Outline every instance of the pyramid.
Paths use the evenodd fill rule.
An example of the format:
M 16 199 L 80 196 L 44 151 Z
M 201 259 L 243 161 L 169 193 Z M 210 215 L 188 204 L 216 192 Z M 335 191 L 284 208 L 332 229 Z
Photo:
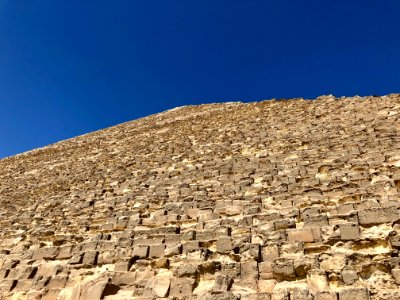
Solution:
M 348 97 L 321 96 L 314 100 L 296 99 L 243 103 L 237 102 L 181 107 L 122 124 L 0 160 L 0 299 L 56 299 L 60 300 L 97 299 L 146 299 L 337 300 L 400 299 L 400 94 L 391 94 L 386 96 Z

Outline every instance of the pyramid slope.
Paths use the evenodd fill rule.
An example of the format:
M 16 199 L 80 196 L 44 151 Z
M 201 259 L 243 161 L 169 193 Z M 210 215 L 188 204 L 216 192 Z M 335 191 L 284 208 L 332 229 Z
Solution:
M 194 299 L 400 299 L 400 163 L 400 94 L 386 96 L 337 98 L 325 96 L 312 101 L 300 99 L 251 103 L 233 103 L 186 106 L 88 134 L 15 156 L 0 160 L 0 299 L 150 299 L 161 298 Z

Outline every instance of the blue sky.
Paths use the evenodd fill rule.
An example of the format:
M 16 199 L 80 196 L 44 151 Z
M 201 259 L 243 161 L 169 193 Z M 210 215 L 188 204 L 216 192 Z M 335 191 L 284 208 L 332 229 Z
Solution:
M 380 95 L 400 91 L 400 0 L 339 0 L 335 1 L 311 0 L 270 1 L 264 0 L 183 0 L 153 1 L 125 0 L 108 1 L 56 0 L 28 1 L 0 0 L 0 158 L 8 156 L 61 140 L 182 105 L 229 101 L 256 101 L 265 99 L 298 97 L 313 98 L 321 94 L 348 95 Z

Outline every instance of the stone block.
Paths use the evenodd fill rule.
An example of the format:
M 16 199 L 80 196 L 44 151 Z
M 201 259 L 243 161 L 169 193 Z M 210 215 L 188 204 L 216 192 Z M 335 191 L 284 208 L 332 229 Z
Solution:
M 392 275 L 394 278 L 396 282 L 396 284 L 400 285 L 400 268 L 396 268 L 391 270 Z
M 273 279 L 273 263 L 271 262 L 262 262 L 258 264 L 259 274 L 259 278 L 263 280 L 268 280 Z
M 310 290 L 311 291 L 315 293 L 328 291 L 327 290 L 329 289 L 329 285 L 327 276 L 325 270 L 315 269 L 314 270 L 310 270 L 307 274 L 306 281 Z
M 169 292 L 171 283 L 171 279 L 169 277 L 165 276 L 158 276 L 155 280 L 154 286 L 153 290 L 155 295 L 158 297 L 163 298 L 167 297 Z
M 65 245 L 67 246 L 62 246 L 59 248 L 59 252 L 57 256 L 58 261 L 59 260 L 70 259 L 72 256 L 72 252 L 73 246 L 71 245 Z
M 34 260 L 41 260 L 39 259 L 51 260 L 56 259 L 56 258 L 59 253 L 59 247 L 44 247 L 46 248 L 41 248 L 35 251 L 34 252 L 32 258 Z
M 351 285 L 357 281 L 358 279 L 358 277 L 357 272 L 356 272 L 353 270 L 343 270 L 341 273 L 343 281 L 346 285 Z
M 241 271 L 241 265 L 240 263 L 232 262 L 228 262 L 226 263 L 222 263 L 221 268 L 221 273 L 225 275 L 227 275 L 234 279 L 240 277 Z
M 51 289 L 56 288 L 61 289 L 65 287 L 68 277 L 69 276 L 63 275 L 58 275 L 56 276 L 51 278 L 47 286 L 48 289 Z
M 297 229 L 287 230 L 288 241 L 294 241 L 311 242 L 315 242 L 320 240 L 321 238 L 320 228 L 303 228 L 301 229 Z
M 275 278 L 280 281 L 285 280 L 294 280 L 296 277 L 293 259 L 287 258 L 280 258 L 276 260 L 275 260 L 272 267 L 273 269 L 274 278 Z
M 138 246 L 134 246 L 134 247 L 131 254 L 133 258 L 138 259 L 140 259 L 147 258 L 148 254 L 149 247 L 147 246 L 140 245 Z
M 20 281 L 19 279 L 16 285 L 14 290 L 17 291 L 27 291 L 31 290 L 34 284 L 34 280 L 30 279 L 21 279 Z
M 99 254 L 99 252 L 95 251 L 88 251 L 90 252 L 85 252 L 83 256 L 82 263 L 82 264 L 90 266 L 93 266 L 97 264 L 97 258 Z
M 18 280 L 10 279 L 6 279 L 1 281 L 0 282 L 0 291 L 9 292 L 13 290 L 16 286 L 18 282 Z
M 284 219 L 280 220 L 275 220 L 273 223 L 275 230 L 278 230 L 291 228 L 295 228 L 296 225 L 295 220 L 291 219 Z
M 165 253 L 165 251 L 166 245 L 162 244 L 158 245 L 151 245 L 149 249 L 149 257 L 152 258 L 159 258 L 164 257 Z
M 262 247 L 261 252 L 261 257 L 262 261 L 266 262 L 267 261 L 274 261 L 274 260 L 279 258 L 279 247 L 276 245 L 268 245 L 264 247 Z
M 315 300 L 337 300 L 337 294 L 335 292 L 327 291 L 320 291 L 315 294 Z
M 169 296 L 171 297 L 175 297 L 179 299 L 188 298 L 192 295 L 193 290 L 195 286 L 195 279 L 191 278 L 173 278 L 171 282 L 171 284 Z
M 354 240 L 359 239 L 360 235 L 360 232 L 359 225 L 355 223 L 349 223 L 345 224 L 340 224 L 339 226 L 340 234 L 340 238 L 343 240 Z
M 362 225 L 367 226 L 375 225 L 383 223 L 387 223 L 394 222 L 400 219 L 400 215 L 398 210 L 397 207 L 391 206 L 393 207 L 375 207 L 362 210 L 358 212 L 359 219 L 359 223 Z
M 319 227 L 328 225 L 328 219 L 326 215 L 324 214 L 319 214 L 317 215 L 311 215 L 304 218 L 304 227 Z
M 263 279 L 260 278 L 259 282 L 258 280 L 258 291 L 261 293 L 272 293 L 274 288 L 276 284 L 276 280 L 274 279 Z
M 339 291 L 339 300 L 368 300 L 370 299 L 370 295 L 369 291 L 365 288 L 348 288 Z
M 179 266 L 176 271 L 176 276 L 179 277 L 196 277 L 196 276 L 198 273 L 198 267 L 197 265 L 189 264 L 183 264 Z
M 182 246 L 180 245 L 167 245 L 164 253 L 165 257 L 171 257 L 176 255 L 180 255 L 182 250 Z
M 253 280 L 258 280 L 258 263 L 255 261 L 245 261 L 240 264 L 241 266 L 241 278 L 245 280 L 249 279 Z
M 223 293 L 229 291 L 233 283 L 233 279 L 230 277 L 229 276 L 220 274 L 216 277 L 214 285 L 212 289 L 212 292 L 215 293 Z
M 221 253 L 226 254 L 230 253 L 233 249 L 233 245 L 232 241 L 230 237 L 221 237 L 217 240 L 216 247 L 217 252 Z
M 308 289 L 294 288 L 295 289 L 291 289 L 289 293 L 289 299 L 292 300 L 312 300 L 313 298 L 309 293 Z

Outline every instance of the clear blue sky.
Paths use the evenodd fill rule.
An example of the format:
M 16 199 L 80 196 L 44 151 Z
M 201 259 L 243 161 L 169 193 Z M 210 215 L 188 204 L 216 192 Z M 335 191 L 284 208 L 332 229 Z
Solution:
M 308 0 L 275 1 L 271 0 L 175 0 L 143 1 L 135 0 L 117 1 L 48 0 L 28 1 L 0 0 L 0 157 L 8 156 L 61 140 L 182 105 L 227 101 L 254 101 L 271 98 L 307 97 L 312 98 L 322 94 L 347 95 L 379 95 L 400 91 L 400 0 L 340 0 L 336 1 Z

